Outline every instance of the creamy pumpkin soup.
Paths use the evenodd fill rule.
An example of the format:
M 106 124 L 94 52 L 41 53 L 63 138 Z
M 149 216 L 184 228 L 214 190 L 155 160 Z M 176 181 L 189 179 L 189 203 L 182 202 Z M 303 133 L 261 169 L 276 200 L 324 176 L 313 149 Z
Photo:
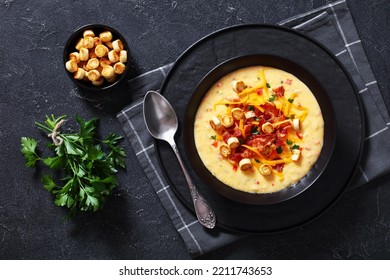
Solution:
M 241 191 L 253 193 L 272 193 L 291 186 L 307 174 L 318 158 L 323 145 L 324 133 L 324 123 L 320 107 L 316 99 L 308 87 L 295 76 L 282 70 L 263 66 L 254 66 L 237 70 L 227 75 L 220 80 L 207 92 L 198 109 L 194 125 L 194 134 L 196 147 L 200 157 L 207 169 L 217 178 L 228 186 Z

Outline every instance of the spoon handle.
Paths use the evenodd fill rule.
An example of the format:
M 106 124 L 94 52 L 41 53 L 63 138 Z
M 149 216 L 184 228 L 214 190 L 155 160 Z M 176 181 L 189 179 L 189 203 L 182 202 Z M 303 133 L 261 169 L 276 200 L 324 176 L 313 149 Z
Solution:
M 196 215 L 200 223 L 207 228 L 211 229 L 215 227 L 216 221 L 215 213 L 214 212 L 205 199 L 198 191 L 189 174 L 183 162 L 178 149 L 174 141 L 169 141 L 171 146 L 174 151 L 176 155 L 183 172 L 188 185 L 193 202 Z

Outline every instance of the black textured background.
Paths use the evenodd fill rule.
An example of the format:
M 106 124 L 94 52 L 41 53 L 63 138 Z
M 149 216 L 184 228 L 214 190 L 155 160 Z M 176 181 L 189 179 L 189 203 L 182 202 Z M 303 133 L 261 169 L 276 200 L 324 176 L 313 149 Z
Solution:
M 85 118 L 99 117 L 101 134 L 112 132 L 123 133 L 114 115 L 133 99 L 125 84 L 113 91 L 102 93 L 83 92 L 67 77 L 62 64 L 62 51 L 67 39 L 76 28 L 91 23 L 107 24 L 121 31 L 130 45 L 129 57 L 131 64 L 129 78 L 173 61 L 195 41 L 220 28 L 243 23 L 276 23 L 286 18 L 329 3 L 325 0 L 313 1 L 218 0 L 182 1 L 163 0 L 159 1 L 134 0 L 120 1 L 42 1 L 0 0 L 0 111 L 1 117 L 0 140 L 0 259 L 190 259 L 181 239 L 166 214 L 138 164 L 131 146 L 125 142 L 127 171 L 119 174 L 119 185 L 103 211 L 93 214 L 85 214 L 70 222 L 62 222 L 64 210 L 54 205 L 50 194 L 43 189 L 35 170 L 25 168 L 23 158 L 19 152 L 21 135 L 43 140 L 41 134 L 33 125 L 34 121 L 42 121 L 46 114 L 66 114 L 70 116 L 77 114 Z M 327 213 L 305 227 L 281 234 L 250 237 L 202 257 L 206 259 L 390 259 L 390 176 L 386 176 L 369 185 L 350 191 Z M 390 70 L 390 2 L 386 0 L 349 0 L 348 3 L 381 90 L 390 108 Z

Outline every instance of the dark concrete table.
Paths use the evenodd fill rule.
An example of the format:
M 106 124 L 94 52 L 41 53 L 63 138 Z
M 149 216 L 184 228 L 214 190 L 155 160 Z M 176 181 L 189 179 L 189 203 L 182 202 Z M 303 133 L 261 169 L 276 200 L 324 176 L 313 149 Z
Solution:
M 85 118 L 100 117 L 100 131 L 123 133 L 114 115 L 125 105 L 133 100 L 125 85 L 112 94 L 82 94 L 65 74 L 62 62 L 63 47 L 72 30 L 89 23 L 102 23 L 118 28 L 129 41 L 131 66 L 129 78 L 175 60 L 187 48 L 197 40 L 220 28 L 243 23 L 272 23 L 325 4 L 326 0 L 312 1 L 249 1 L 178 1 L 169 0 L 159 1 L 130 0 L 102 3 L 95 1 L 0 1 L 0 54 L 1 99 L 0 104 L 1 123 L 0 138 L 0 259 L 189 259 L 183 243 L 137 163 L 134 152 L 128 143 L 123 143 L 127 153 L 127 172 L 119 175 L 119 186 L 104 209 L 100 213 L 83 215 L 70 222 L 60 220 L 65 212 L 53 204 L 52 196 L 43 188 L 33 170 L 25 168 L 23 159 L 19 152 L 21 135 L 42 139 L 40 133 L 33 125 L 34 121 L 43 121 L 45 114 L 78 114 Z M 207 255 L 202 258 L 220 259 L 390 259 L 390 175 L 344 195 L 333 208 L 314 222 L 302 228 L 276 235 L 253 236 Z M 390 29 L 390 2 L 381 0 L 367 1 L 357 0 L 348 2 L 379 85 L 389 106 L 390 104 Z

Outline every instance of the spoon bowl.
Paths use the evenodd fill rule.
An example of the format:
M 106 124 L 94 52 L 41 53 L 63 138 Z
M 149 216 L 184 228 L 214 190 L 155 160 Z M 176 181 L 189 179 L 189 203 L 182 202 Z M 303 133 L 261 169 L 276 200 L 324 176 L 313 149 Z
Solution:
M 170 137 L 174 136 L 178 128 L 178 120 L 176 115 L 171 105 L 159 94 L 154 93 L 150 91 L 146 94 L 144 101 L 144 119 L 146 123 L 148 131 L 153 137 L 157 139 L 164 140 Z
M 199 193 L 188 172 L 183 161 L 182 160 L 178 149 L 174 139 L 174 136 L 178 128 L 178 120 L 174 110 L 171 105 L 162 95 L 155 91 L 148 91 L 144 97 L 143 110 L 144 121 L 149 132 L 154 138 L 168 142 L 175 153 L 183 172 L 188 185 L 193 202 L 196 215 L 200 223 L 207 228 L 211 229 L 215 227 L 216 221 L 215 214 L 203 196 Z

